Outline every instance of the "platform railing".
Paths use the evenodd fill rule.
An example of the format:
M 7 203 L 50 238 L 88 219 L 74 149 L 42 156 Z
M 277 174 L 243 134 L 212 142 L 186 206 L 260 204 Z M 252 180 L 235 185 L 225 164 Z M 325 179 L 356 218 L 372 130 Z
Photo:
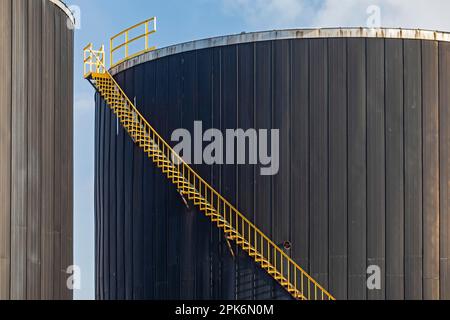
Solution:
M 111 68 L 121 63 L 126 60 L 142 54 L 156 49 L 156 46 L 150 46 L 150 35 L 156 33 L 156 27 L 157 21 L 156 17 L 152 17 L 120 32 L 112 37 L 110 40 L 110 62 Z M 144 39 L 142 49 L 130 53 L 130 45 L 142 39 Z M 115 54 L 121 49 L 125 50 L 123 54 L 116 60 Z M 138 34 L 134 36 L 130 35 L 135 32 Z M 115 42 L 122 41 L 119 43 Z
M 93 50 L 93 45 L 94 44 L 90 43 L 84 48 L 83 52 L 84 68 L 83 66 L 84 73 L 84 77 L 91 73 L 106 73 L 105 52 L 104 46 L 103 44 L 99 50 Z

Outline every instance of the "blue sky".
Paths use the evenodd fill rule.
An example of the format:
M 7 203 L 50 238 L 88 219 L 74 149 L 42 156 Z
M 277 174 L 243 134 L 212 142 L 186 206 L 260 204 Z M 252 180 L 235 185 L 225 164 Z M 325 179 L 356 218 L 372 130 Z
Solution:
M 153 43 L 159 48 L 182 42 L 209 37 L 235 33 L 286 28 L 350 26 L 366 26 L 368 6 L 377 5 L 381 8 L 381 25 L 388 27 L 420 28 L 445 31 L 450 29 L 450 21 L 446 15 L 450 10 L 450 1 L 443 0 L 255 0 L 96 0 L 66 0 L 66 4 L 79 6 L 81 15 L 81 28 L 75 32 L 75 66 L 74 137 L 75 171 L 74 202 L 75 230 L 74 234 L 75 250 L 75 263 L 82 268 L 82 289 L 75 292 L 75 299 L 94 299 L 94 210 L 93 205 L 94 165 L 94 90 L 82 77 L 82 49 L 88 42 L 93 42 L 94 46 L 107 45 L 111 36 L 132 25 L 153 16 L 158 17 L 158 31 L 152 38 Z

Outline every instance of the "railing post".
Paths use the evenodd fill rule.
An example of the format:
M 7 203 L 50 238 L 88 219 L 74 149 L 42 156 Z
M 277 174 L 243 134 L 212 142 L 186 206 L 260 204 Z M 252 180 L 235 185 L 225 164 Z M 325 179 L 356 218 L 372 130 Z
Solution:
M 302 271 L 300 279 L 301 283 L 301 291 L 302 295 L 306 296 L 305 295 L 304 286 L 304 275 Z
M 93 63 L 94 55 L 93 57 L 92 46 L 89 50 L 89 70 L 92 74 L 93 70 Z
M 102 56 L 102 66 L 103 68 L 106 64 L 105 53 L 105 47 L 103 44 L 101 48 Z M 104 71 L 106 71 L 105 69 Z
M 280 253 L 280 262 L 281 272 L 281 276 L 284 277 L 284 264 L 283 257 Z
M 229 208 L 230 220 L 230 224 L 231 228 L 234 228 L 233 225 L 232 210 L 230 206 Z
M 86 75 L 86 50 L 84 50 L 83 55 L 83 74 Z
M 287 276 L 287 278 L 289 283 L 291 282 L 290 279 L 291 281 L 290 276 L 290 268 L 291 266 L 289 261 L 287 261 L 287 273 L 288 271 Z
M 113 40 L 111 37 L 110 42 L 110 66 L 111 68 L 114 64 L 113 57 Z
M 125 58 L 127 58 L 129 54 L 129 33 L 128 30 L 125 34 L 125 44 L 126 42 L 125 49 Z
M 294 268 L 294 287 L 296 291 L 297 289 L 297 268 Z M 302 293 L 303 295 L 303 292 Z
M 149 40 L 149 22 L 146 22 L 145 25 L 145 50 L 148 50 Z

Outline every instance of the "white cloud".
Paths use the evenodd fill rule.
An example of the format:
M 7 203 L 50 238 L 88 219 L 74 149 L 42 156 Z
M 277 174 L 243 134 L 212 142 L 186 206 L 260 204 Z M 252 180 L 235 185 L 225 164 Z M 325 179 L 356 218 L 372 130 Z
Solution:
M 270 25 L 273 28 L 279 28 L 288 27 L 295 23 L 305 10 L 307 6 L 305 1 L 301 0 L 223 0 L 225 12 L 231 15 L 241 16 L 247 23 L 251 27 L 261 27 L 263 28 Z
M 306 0 L 222 0 L 227 13 L 241 17 L 251 29 L 267 29 L 301 27 L 337 27 L 360 26 L 365 27 L 368 19 L 367 8 L 372 5 L 378 5 L 381 10 L 381 26 L 388 27 L 417 28 L 435 30 L 450 31 L 450 19 L 447 18 L 450 11 L 450 1 L 446 0 L 326 0 L 319 1 Z

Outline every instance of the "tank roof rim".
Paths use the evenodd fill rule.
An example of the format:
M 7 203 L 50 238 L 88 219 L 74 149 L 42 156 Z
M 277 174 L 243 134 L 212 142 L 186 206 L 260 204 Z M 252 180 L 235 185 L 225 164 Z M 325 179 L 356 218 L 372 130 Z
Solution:
M 247 33 L 245 32 L 234 34 L 200 39 L 172 45 L 159 49 L 141 54 L 125 61 L 111 68 L 110 71 L 113 75 L 133 67 L 137 65 L 168 56 L 186 52 L 229 45 L 257 42 L 278 40 L 301 39 L 342 38 L 369 38 L 392 39 L 427 40 L 445 42 L 450 42 L 450 32 L 437 31 L 422 29 L 390 28 L 386 28 L 343 27 L 341 28 L 313 28 L 285 29 L 251 32 Z
M 74 26 L 75 24 L 75 18 L 73 13 L 64 1 L 60 0 L 48 0 L 51 2 L 61 9 L 68 17 L 72 23 Z

